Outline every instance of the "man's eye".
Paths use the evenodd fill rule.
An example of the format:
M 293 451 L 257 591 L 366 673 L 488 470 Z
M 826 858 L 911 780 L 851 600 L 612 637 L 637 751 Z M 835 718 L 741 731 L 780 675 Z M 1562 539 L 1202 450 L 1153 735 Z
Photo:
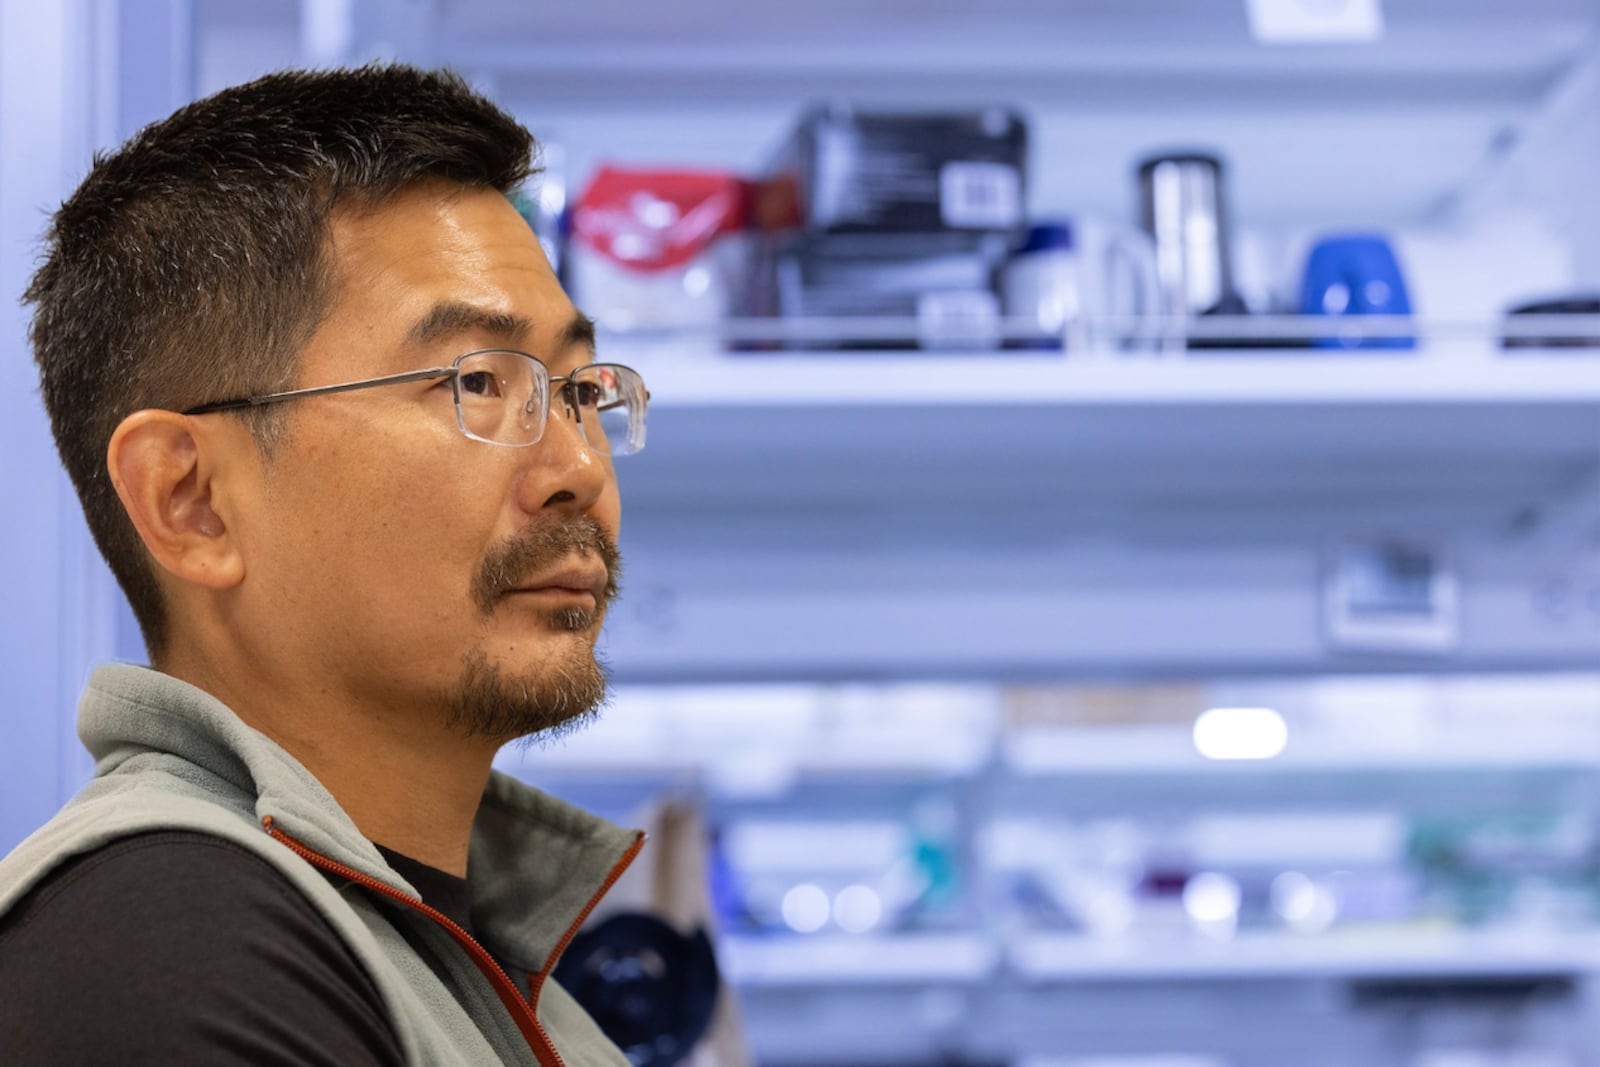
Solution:
M 462 393 L 477 396 L 497 398 L 503 395 L 497 375 L 486 371 L 463 372 L 459 377 L 459 387 Z
M 582 381 L 571 382 L 571 391 L 573 403 L 578 407 L 589 408 L 598 406 L 602 398 L 602 389 L 597 383 Z

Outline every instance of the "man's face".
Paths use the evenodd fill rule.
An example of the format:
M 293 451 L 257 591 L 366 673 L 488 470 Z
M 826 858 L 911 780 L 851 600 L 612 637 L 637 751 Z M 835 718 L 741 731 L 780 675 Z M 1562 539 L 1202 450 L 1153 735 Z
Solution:
M 569 721 L 599 703 L 605 683 L 592 651 L 617 574 L 613 547 L 621 509 L 610 459 L 589 450 L 557 403 L 539 443 L 513 448 L 466 438 L 458 429 L 451 385 L 446 378 L 296 400 L 288 416 L 288 436 L 268 463 L 259 507 L 241 532 L 247 569 L 240 607 L 262 622 L 254 638 L 266 662 L 292 662 L 299 673 L 314 671 L 331 695 L 395 715 L 415 715 L 424 728 L 441 722 L 497 742 Z M 330 312 L 302 353 L 295 385 L 309 387 L 449 365 L 462 352 L 507 347 L 534 354 L 557 377 L 592 360 L 591 345 L 528 225 L 499 193 L 429 185 L 415 188 L 370 211 L 336 211 L 330 230 L 335 290 Z

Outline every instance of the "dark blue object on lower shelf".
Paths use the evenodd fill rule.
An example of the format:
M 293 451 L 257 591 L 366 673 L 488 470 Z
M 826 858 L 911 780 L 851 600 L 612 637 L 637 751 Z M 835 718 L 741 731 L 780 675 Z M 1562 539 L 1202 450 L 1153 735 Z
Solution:
M 721 985 L 714 950 L 704 928 L 685 936 L 660 919 L 644 913 L 619 913 L 576 935 L 552 975 L 589 1013 L 607 1036 L 623 1050 L 633 1067 L 671 1067 L 684 1059 L 708 1030 Z

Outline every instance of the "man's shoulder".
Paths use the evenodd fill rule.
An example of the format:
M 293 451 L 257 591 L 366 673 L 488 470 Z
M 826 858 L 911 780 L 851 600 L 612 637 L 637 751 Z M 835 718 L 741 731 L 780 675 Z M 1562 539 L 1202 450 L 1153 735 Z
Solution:
M 79 948 L 98 957 L 166 958 L 168 965 L 204 971 L 226 957 L 274 948 L 291 941 L 340 944 L 336 933 L 289 880 L 268 861 L 239 844 L 204 833 L 185 830 L 158 830 L 124 837 L 67 858 L 36 882 L 0 919 L 0 975 L 7 972 L 27 949 L 49 950 L 36 961 L 46 970 Z
M 210 1036 L 252 1050 L 245 1062 L 341 1062 L 330 1053 L 361 1063 L 397 1063 L 397 1045 L 378 992 L 356 958 L 303 894 L 273 864 L 237 843 L 194 831 L 163 830 L 126 836 L 63 862 L 32 887 L 0 921 L 0 1045 L 40 1051 L 39 1063 L 67 1048 L 86 1054 L 133 1040 L 153 1062 L 167 1049 Z M 303 1020 L 299 1033 L 282 1032 L 273 1016 Z
M 65 858 L 43 877 L 0 920 L 0 935 L 48 913 L 91 911 L 95 914 L 113 913 L 125 920 L 137 917 L 155 921 L 173 913 L 193 921 L 263 908 L 275 909 L 304 901 L 285 877 L 263 858 L 233 841 L 203 832 L 171 829 L 135 833 Z

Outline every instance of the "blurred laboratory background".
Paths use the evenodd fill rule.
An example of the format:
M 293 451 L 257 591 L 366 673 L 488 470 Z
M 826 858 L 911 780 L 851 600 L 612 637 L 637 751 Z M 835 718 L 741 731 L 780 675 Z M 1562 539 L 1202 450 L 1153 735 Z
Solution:
M 1600 1064 L 1600 2 L 1592 0 L 588 0 L 0 0 L 0 314 L 4 328 L 5 702 L 0 708 L 0 851 L 44 820 L 90 773 L 73 733 L 74 700 L 92 661 L 144 657 L 129 615 L 94 552 L 48 438 L 18 304 L 46 217 L 103 148 L 190 99 L 279 67 L 393 58 L 457 69 L 541 138 L 543 171 L 518 200 L 577 303 L 599 319 L 603 356 L 639 367 L 654 394 L 649 448 L 623 471 L 625 584 L 603 643 L 616 698 L 586 733 L 505 750 L 501 769 L 625 822 L 677 812 L 657 841 L 693 863 L 675 891 L 679 912 L 708 934 L 727 990 L 715 1037 L 685 1058 L 685 1035 L 633 1046 L 635 1064 L 1072 1067 L 1555 1067 Z M 705 979 L 664 949 L 616 980 L 641 995 Z

